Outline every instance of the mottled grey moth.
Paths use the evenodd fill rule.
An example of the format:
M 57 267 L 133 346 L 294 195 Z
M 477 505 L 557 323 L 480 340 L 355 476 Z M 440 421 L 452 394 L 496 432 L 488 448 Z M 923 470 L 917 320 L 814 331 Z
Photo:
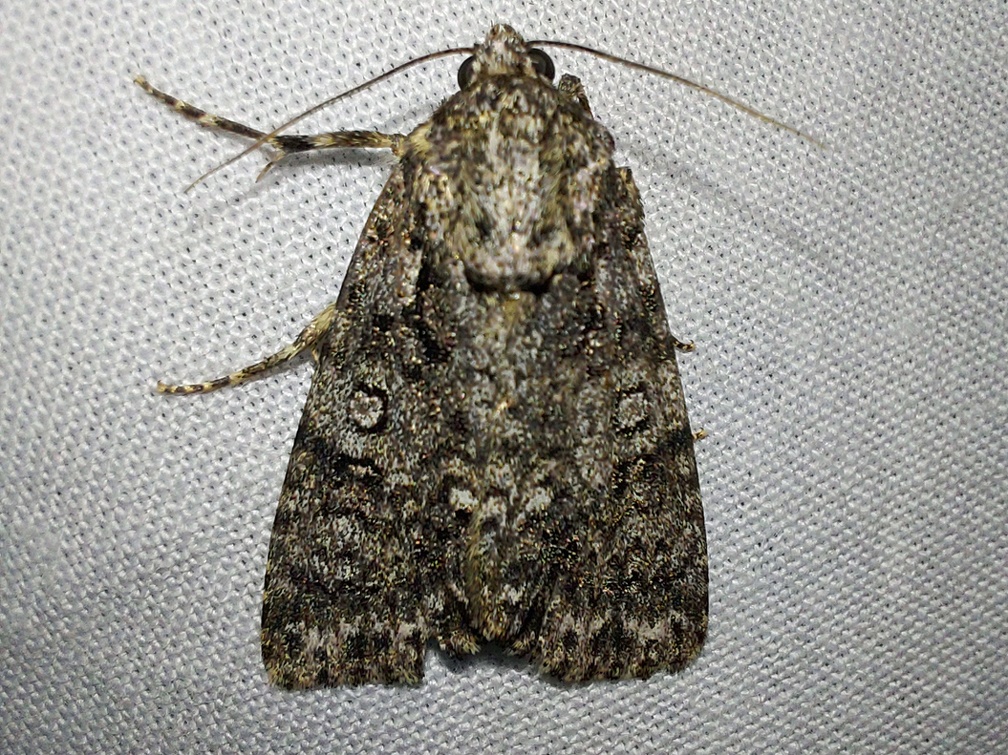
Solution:
M 459 90 L 408 135 L 344 131 L 312 136 L 268 134 L 200 110 L 138 81 L 147 91 L 199 123 L 246 136 L 285 154 L 329 147 L 388 147 L 398 160 L 365 226 L 337 298 L 288 347 L 253 366 L 215 381 L 187 386 L 158 385 L 164 392 L 191 393 L 239 383 L 310 348 L 317 365 L 279 500 L 267 560 L 262 617 L 262 654 L 271 682 L 289 689 L 370 682 L 415 682 L 422 677 L 426 645 L 433 640 L 452 654 L 471 654 L 488 641 L 528 658 L 547 674 L 569 681 L 647 676 L 660 669 L 679 669 L 699 653 L 707 629 L 707 550 L 693 442 L 674 352 L 686 346 L 671 335 L 645 235 L 641 200 L 629 170 L 614 164 L 612 135 L 594 119 L 580 80 L 568 75 L 554 85 L 551 60 L 507 26 L 495 26 L 459 69 Z

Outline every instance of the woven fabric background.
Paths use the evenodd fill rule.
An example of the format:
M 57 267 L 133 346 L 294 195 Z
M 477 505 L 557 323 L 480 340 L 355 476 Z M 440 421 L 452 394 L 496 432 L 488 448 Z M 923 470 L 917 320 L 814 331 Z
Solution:
M 0 43 L 0 745 L 4 752 L 270 751 L 409 752 L 1006 752 L 1008 738 L 1008 64 L 1004 1 L 788 0 L 743 3 L 415 2 L 65 2 L 7 3 Z M 152 100 L 130 82 L 135 75 L 224 115 L 266 126 L 420 53 L 474 42 L 499 20 L 529 36 L 574 40 L 700 80 L 822 139 L 824 150 L 677 85 L 584 55 L 556 51 L 557 69 L 582 76 L 597 117 L 609 127 L 643 194 L 651 244 L 674 332 L 698 345 L 679 359 L 692 420 L 711 434 L 697 449 L 710 550 L 711 628 L 703 653 L 687 670 L 642 681 L 569 686 L 541 679 L 526 663 L 488 652 L 460 662 L 430 650 L 423 684 L 290 693 L 268 687 L 259 657 L 259 604 L 271 522 L 312 368 L 307 360 L 239 389 L 176 400 L 153 393 L 156 379 L 199 380 L 242 366 L 284 344 L 335 296 L 363 223 L 392 162 L 386 154 L 345 153 L 293 160 L 254 183 L 262 159 L 246 159 L 184 194 L 188 182 L 238 149 L 241 141 L 198 129 Z M 409 130 L 455 89 L 456 58 L 405 73 L 310 120 L 310 127 Z

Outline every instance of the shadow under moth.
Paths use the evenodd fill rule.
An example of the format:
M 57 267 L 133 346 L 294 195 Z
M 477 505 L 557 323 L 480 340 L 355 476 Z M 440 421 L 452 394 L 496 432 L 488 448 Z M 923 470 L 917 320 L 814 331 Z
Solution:
M 248 137 L 276 151 L 270 165 L 293 152 L 342 147 L 389 148 L 398 159 L 367 221 L 337 298 L 285 349 L 240 372 L 203 384 L 158 386 L 163 393 L 194 393 L 240 383 L 310 348 L 317 365 L 280 496 L 267 561 L 261 627 L 262 655 L 271 683 L 288 688 L 367 683 L 415 683 L 422 677 L 426 645 L 433 641 L 452 654 L 472 654 L 488 641 L 527 658 L 549 675 L 568 681 L 634 677 L 681 668 L 699 653 L 707 628 L 707 549 L 693 442 L 674 352 L 689 347 L 672 336 L 647 243 L 641 201 L 629 169 L 614 164 L 612 135 L 594 119 L 579 79 L 565 75 L 554 86 L 552 61 L 507 26 L 497 25 L 459 69 L 460 89 L 408 135 L 348 130 L 308 136 L 267 133 L 207 113 L 136 80 L 146 91 L 197 122 Z

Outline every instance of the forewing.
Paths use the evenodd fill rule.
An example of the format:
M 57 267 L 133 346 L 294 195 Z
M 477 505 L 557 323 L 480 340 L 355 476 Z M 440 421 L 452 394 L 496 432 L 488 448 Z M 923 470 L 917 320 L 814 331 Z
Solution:
M 535 655 L 546 671 L 568 680 L 648 676 L 656 670 L 681 668 L 699 652 L 707 627 L 707 557 L 704 523 L 690 429 L 675 356 L 675 349 L 644 232 L 639 195 L 628 170 L 620 170 L 612 186 L 610 228 L 616 228 L 596 269 L 595 290 L 606 316 L 596 335 L 596 349 L 607 368 L 595 385 L 606 383 L 607 422 L 596 426 L 601 438 L 586 436 L 583 443 L 605 451 L 595 464 L 609 471 L 608 491 L 597 499 L 586 488 L 584 497 L 596 506 L 578 537 L 582 555 L 559 577 L 547 607 Z
M 457 572 L 457 526 L 430 501 L 439 458 L 453 438 L 443 430 L 436 400 L 414 373 L 423 360 L 422 347 L 408 321 L 419 259 L 404 232 L 403 179 L 397 167 L 370 215 L 341 290 L 336 318 L 316 347 L 317 366 L 289 463 L 272 532 L 266 573 L 262 619 L 262 652 L 272 683 L 294 688 L 370 682 L 416 682 L 422 675 L 425 642 L 455 630 L 454 645 L 471 649 L 476 643 L 462 631 L 461 607 L 447 586 Z

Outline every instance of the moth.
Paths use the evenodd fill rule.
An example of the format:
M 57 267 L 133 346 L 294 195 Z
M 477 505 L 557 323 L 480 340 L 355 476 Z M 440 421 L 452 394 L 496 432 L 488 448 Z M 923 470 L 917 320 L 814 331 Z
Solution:
M 707 548 L 699 482 L 675 350 L 689 348 L 671 334 L 645 234 L 641 200 L 629 169 L 615 164 L 613 136 L 594 118 L 580 80 L 566 74 L 554 85 L 551 59 L 508 27 L 497 24 L 459 69 L 460 89 L 408 135 L 353 131 L 307 136 L 268 134 L 204 112 L 137 80 L 149 92 L 195 121 L 246 136 L 285 154 L 334 147 L 389 148 L 398 159 L 368 219 L 336 300 L 282 351 L 230 376 L 194 385 L 158 385 L 163 392 L 192 393 L 237 384 L 310 348 L 317 365 L 284 482 L 270 540 L 262 613 L 262 655 L 271 683 L 288 688 L 368 683 L 414 683 L 421 679 L 428 642 L 454 654 L 472 654 L 488 642 L 525 657 L 547 674 L 568 681 L 638 677 L 683 667 L 701 651 L 708 620 Z

